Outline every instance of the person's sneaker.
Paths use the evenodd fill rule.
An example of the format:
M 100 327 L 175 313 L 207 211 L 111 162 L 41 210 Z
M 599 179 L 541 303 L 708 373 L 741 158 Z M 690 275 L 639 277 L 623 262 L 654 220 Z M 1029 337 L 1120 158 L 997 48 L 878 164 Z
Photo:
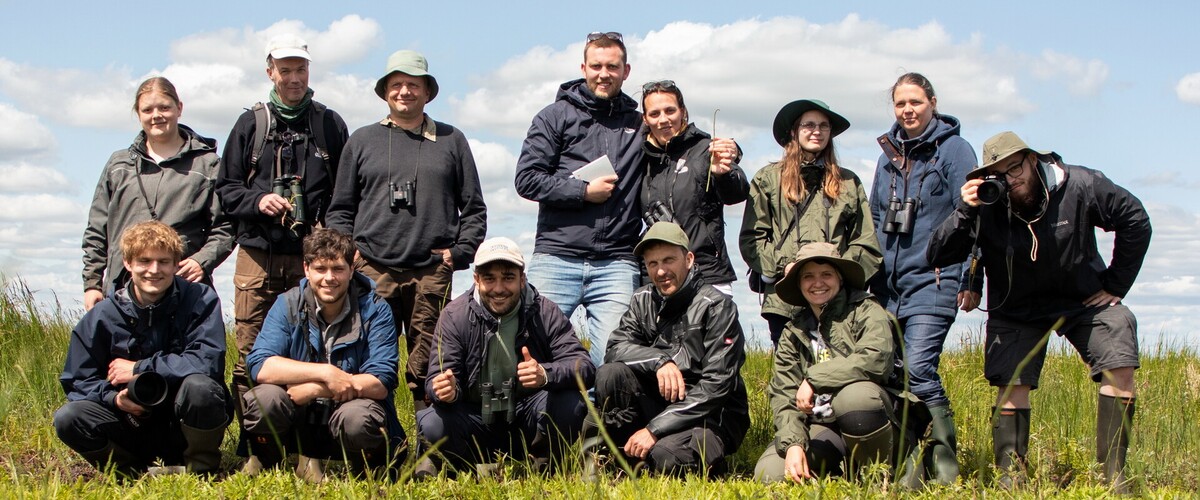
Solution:
M 152 466 L 147 469 L 146 476 L 159 476 L 183 474 L 187 472 L 186 466 Z
M 299 455 L 295 472 L 298 477 L 310 483 L 322 483 L 326 479 L 323 471 L 323 467 L 319 459 Z
M 241 469 L 241 473 L 251 477 L 255 476 L 262 472 L 265 467 L 256 455 L 250 455 Z
M 430 457 L 424 457 L 417 463 L 413 473 L 413 478 L 416 480 L 427 480 L 437 476 L 439 471 L 437 466 Z

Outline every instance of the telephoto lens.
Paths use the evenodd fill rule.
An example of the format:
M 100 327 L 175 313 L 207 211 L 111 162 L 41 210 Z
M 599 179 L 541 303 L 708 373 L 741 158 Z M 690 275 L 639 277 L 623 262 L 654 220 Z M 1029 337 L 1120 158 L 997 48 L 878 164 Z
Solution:
M 982 183 L 978 186 L 976 194 L 980 201 L 984 205 L 991 205 L 996 203 L 1006 196 L 1009 189 L 1009 187 L 1003 176 L 992 174 L 983 178 Z

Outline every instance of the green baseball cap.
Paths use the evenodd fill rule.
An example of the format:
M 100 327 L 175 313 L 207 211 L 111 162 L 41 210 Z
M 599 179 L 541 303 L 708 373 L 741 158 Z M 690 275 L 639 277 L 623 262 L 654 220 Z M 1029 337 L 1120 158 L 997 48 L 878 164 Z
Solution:
M 640 258 L 646 249 L 652 244 L 658 242 L 663 242 L 682 247 L 685 251 L 690 251 L 690 242 L 688 237 L 681 227 L 673 222 L 660 221 L 651 226 L 634 249 L 634 254 Z
M 392 73 L 399 72 L 412 76 L 425 77 L 429 86 L 429 99 L 430 103 L 437 95 L 439 87 L 435 78 L 428 73 L 428 64 L 426 58 L 418 52 L 410 50 L 400 50 L 390 55 L 387 62 L 385 73 L 377 82 L 375 86 L 375 93 L 382 99 L 386 99 L 385 87 L 388 78 Z

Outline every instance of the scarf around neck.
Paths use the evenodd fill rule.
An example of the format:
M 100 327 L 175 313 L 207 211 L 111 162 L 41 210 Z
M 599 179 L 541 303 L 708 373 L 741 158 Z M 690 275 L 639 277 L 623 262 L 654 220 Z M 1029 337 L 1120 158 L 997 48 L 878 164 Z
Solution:
M 270 101 L 275 107 L 277 111 L 284 120 L 289 121 L 293 121 L 305 113 L 311 102 L 314 92 L 310 87 L 306 92 L 300 103 L 294 106 L 289 106 L 283 103 L 276 89 L 273 87 L 269 95 Z

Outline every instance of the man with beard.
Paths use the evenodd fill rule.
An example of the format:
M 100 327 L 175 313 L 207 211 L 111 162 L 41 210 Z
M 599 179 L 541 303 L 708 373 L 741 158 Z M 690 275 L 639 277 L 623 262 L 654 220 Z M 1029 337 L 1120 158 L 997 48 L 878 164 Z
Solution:
M 989 318 L 986 326 L 985 377 L 998 388 L 993 429 L 993 449 L 1002 487 L 1020 484 L 1029 440 L 1030 392 L 1038 387 L 1049 331 L 1056 331 L 1071 343 L 1089 367 L 1092 380 L 1100 384 L 1096 436 L 1096 456 L 1107 478 L 1119 492 L 1128 489 L 1123 472 L 1135 403 L 1134 372 L 1139 366 L 1135 317 L 1121 302 L 1133 285 L 1149 246 L 1152 226 L 1140 200 L 1096 170 L 1063 163 L 1059 154 L 1031 150 L 1015 133 L 1005 131 L 987 140 L 983 147 L 983 165 L 970 173 L 961 189 L 962 203 L 935 231 L 928 249 L 928 261 L 936 267 L 951 264 L 972 256 L 971 273 L 982 263 L 988 279 Z M 1111 262 L 1106 266 L 1097 246 L 1095 228 L 1116 232 Z
M 496 451 L 519 458 L 527 454 L 537 466 L 562 457 L 562 453 L 579 435 L 586 410 L 581 389 L 591 386 L 596 370 L 568 320 L 554 303 L 526 283 L 524 257 L 514 241 L 502 237 L 483 241 L 475 256 L 474 287 L 446 305 L 436 330 L 428 368 L 427 391 L 434 403 L 417 414 L 417 427 L 425 445 L 441 442 L 440 451 L 456 466 L 489 462 Z M 415 471 L 420 476 L 433 473 L 433 463 L 425 461 Z
M 701 280 L 694 268 L 694 255 L 689 250 L 689 239 L 681 227 L 671 222 L 656 222 L 633 250 L 642 259 L 653 283 L 637 290 L 629 308 L 609 340 L 605 362 L 597 372 L 595 396 L 607 433 L 626 456 L 644 461 L 651 471 L 681 475 L 690 472 L 721 475 L 726 469 L 726 457 L 736 452 L 749 426 L 747 392 L 739 371 L 745 359 L 744 338 L 733 299 Z M 587 448 L 598 446 L 594 425 L 589 421 Z
M 586 335 L 592 360 L 597 366 L 602 362 L 609 333 L 616 327 L 639 281 L 639 270 L 632 252 L 642 227 L 637 197 L 643 173 L 637 168 L 642 157 L 640 129 L 642 119 L 635 101 L 620 90 L 631 71 L 622 34 L 597 32 L 587 35 L 581 78 L 561 84 L 555 101 L 534 117 L 516 167 L 515 184 L 518 194 L 539 204 L 535 245 L 528 272 L 529 280 L 570 318 L 577 308 L 584 308 Z M 571 175 L 585 165 L 607 157 L 616 175 L 602 175 L 589 181 Z

